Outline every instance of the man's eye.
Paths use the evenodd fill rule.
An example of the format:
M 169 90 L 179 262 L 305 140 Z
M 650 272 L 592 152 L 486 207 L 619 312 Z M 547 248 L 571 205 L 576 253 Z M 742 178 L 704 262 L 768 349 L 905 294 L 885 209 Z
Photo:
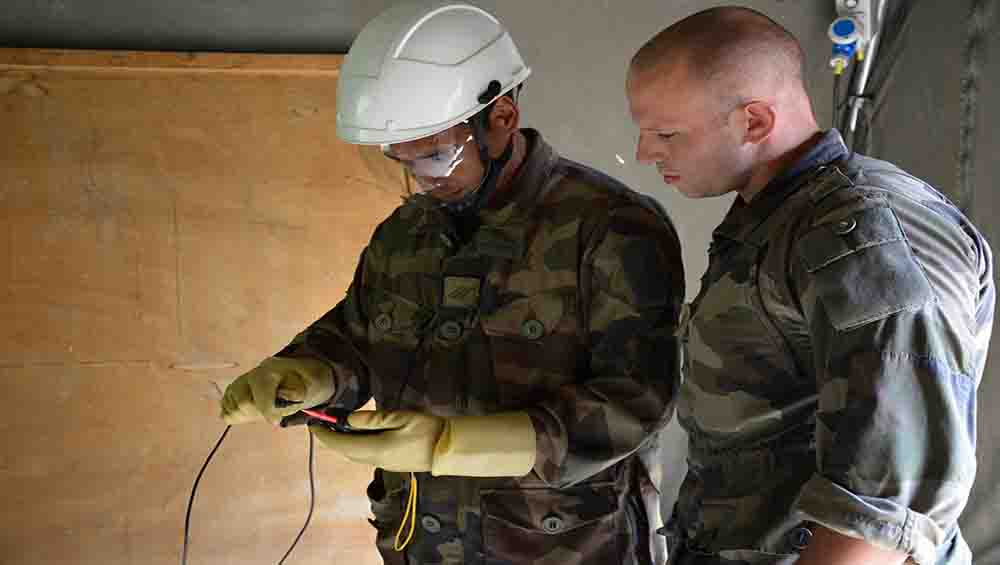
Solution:
M 434 153 L 427 157 L 429 159 L 436 162 L 439 162 L 444 160 L 444 154 L 439 151 Z
M 675 133 L 658 133 L 657 136 L 660 139 L 666 141 L 671 139 L 677 134 Z

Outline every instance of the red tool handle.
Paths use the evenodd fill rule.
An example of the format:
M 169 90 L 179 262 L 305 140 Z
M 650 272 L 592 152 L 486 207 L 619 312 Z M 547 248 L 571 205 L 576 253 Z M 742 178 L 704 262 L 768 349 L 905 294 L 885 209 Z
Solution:
M 340 424 L 340 419 L 336 416 L 328 414 L 322 411 L 311 409 L 304 409 L 300 411 L 306 414 L 312 418 L 333 424 Z

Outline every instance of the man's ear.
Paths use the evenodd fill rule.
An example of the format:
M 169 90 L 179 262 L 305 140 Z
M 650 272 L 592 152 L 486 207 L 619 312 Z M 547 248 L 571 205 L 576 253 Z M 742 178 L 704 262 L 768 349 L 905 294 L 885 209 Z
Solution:
M 510 96 L 504 95 L 497 99 L 494 103 L 488 118 L 490 131 L 495 130 L 506 132 L 512 132 L 517 130 L 519 126 L 519 109 Z
M 511 142 L 512 136 L 518 131 L 520 118 L 519 108 L 510 97 L 505 95 L 495 101 L 488 117 L 489 129 L 485 132 L 487 140 L 488 150 L 491 157 L 496 158 L 500 156 Z
M 773 105 L 762 101 L 754 101 L 747 104 L 743 108 L 745 123 L 744 141 L 750 143 L 759 144 L 768 138 L 774 130 L 777 116 Z

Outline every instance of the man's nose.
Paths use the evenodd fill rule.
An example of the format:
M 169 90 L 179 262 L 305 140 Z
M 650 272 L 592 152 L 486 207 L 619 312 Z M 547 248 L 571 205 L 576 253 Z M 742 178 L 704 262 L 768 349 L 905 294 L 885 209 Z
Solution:
M 646 136 L 640 135 L 637 141 L 637 144 L 635 158 L 638 163 L 649 165 L 655 164 L 659 159 L 657 154 L 649 146 Z

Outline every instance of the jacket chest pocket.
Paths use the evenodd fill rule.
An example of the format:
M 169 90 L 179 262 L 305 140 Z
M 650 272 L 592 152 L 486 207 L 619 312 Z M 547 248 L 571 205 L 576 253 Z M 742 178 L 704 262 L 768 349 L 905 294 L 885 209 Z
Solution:
M 515 408 L 537 403 L 539 394 L 543 395 L 573 380 L 577 361 L 577 339 L 574 320 L 566 301 L 574 299 L 566 295 L 550 291 L 512 300 L 501 305 L 491 312 L 481 314 L 482 329 L 488 340 L 492 358 L 493 374 L 497 387 L 498 399 L 502 408 Z
M 403 380 L 411 377 L 411 372 L 416 370 L 417 355 L 424 335 L 433 320 L 433 311 L 401 295 L 380 290 L 372 292 L 373 298 L 369 305 L 369 325 L 368 329 L 370 353 L 368 358 L 376 374 L 372 384 L 376 400 L 381 404 L 391 402 L 390 406 L 395 407 L 402 399 L 396 397 L 399 393 Z
M 482 496 L 483 544 L 490 564 L 558 562 L 570 565 L 602 565 L 624 562 L 624 549 L 618 541 L 620 513 L 619 499 L 612 484 L 599 485 L 585 485 L 561 490 L 551 489 L 497 490 L 484 492 Z

